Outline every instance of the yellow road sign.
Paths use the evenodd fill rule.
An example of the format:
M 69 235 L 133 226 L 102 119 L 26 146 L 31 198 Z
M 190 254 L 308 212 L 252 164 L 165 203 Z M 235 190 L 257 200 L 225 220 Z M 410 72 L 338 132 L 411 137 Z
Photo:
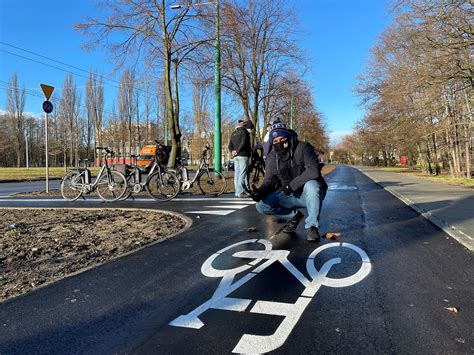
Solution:
M 42 84 L 40 84 L 40 86 L 45 96 L 46 100 L 49 100 L 53 91 L 54 91 L 54 87 L 48 85 Z

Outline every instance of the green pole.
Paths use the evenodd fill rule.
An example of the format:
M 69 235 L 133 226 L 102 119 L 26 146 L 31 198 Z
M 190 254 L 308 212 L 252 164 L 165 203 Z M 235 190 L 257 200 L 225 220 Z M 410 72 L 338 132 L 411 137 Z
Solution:
M 214 167 L 215 171 L 221 171 L 221 75 L 220 71 L 221 67 L 220 39 L 219 1 L 216 0 L 215 5 L 215 33 L 216 37 L 215 42 L 215 73 L 214 77 L 215 83 L 215 110 L 214 133 Z

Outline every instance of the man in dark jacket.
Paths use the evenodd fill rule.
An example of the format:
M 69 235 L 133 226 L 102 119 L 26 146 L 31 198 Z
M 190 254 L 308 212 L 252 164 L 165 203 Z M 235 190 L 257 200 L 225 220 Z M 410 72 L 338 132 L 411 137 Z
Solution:
M 320 237 L 319 230 L 319 219 L 322 203 L 327 189 L 327 185 L 321 175 L 319 158 L 314 148 L 310 143 L 298 141 L 295 131 L 282 128 L 278 128 L 270 132 L 270 139 L 272 143 L 272 148 L 266 159 L 266 171 L 264 180 L 260 188 L 252 187 L 251 196 L 257 202 L 256 207 L 259 214 L 274 215 L 288 221 L 283 231 L 287 233 L 293 233 L 304 215 L 298 208 L 307 208 L 308 215 L 305 221 L 305 226 L 307 233 L 306 237 L 308 241 L 318 241 Z
M 248 123 L 241 120 L 238 120 L 236 128 L 230 138 L 228 148 L 234 160 L 234 178 L 235 196 L 240 197 L 248 197 L 247 191 L 248 189 L 248 181 L 247 174 L 249 162 L 249 158 L 251 154 L 251 148 L 250 135 L 247 129 Z

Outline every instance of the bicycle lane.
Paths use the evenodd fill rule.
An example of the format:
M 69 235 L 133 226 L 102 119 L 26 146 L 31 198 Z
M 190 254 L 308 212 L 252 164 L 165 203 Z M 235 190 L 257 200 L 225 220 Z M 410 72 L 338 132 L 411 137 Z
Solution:
M 181 235 L 40 290 L 29 295 L 0 305 L 0 316 L 2 328 L 0 353 L 13 349 L 19 352 L 57 352 L 230 353 L 241 341 L 244 334 L 268 336 L 277 333 L 276 352 L 402 352 L 455 349 L 464 352 L 470 348 L 468 320 L 472 313 L 472 300 L 466 282 L 472 282 L 472 259 L 457 243 L 451 244 L 444 234 L 361 175 L 346 168 L 338 169 L 331 175 L 331 190 L 325 202 L 322 231 L 339 231 L 344 234 L 339 240 L 357 246 L 366 252 L 372 271 L 356 283 L 344 287 L 322 286 L 308 299 L 299 319 L 278 332 L 284 321 L 283 303 L 294 305 L 308 288 L 301 280 L 310 278 L 306 265 L 308 257 L 317 248 L 334 242 L 325 240 L 318 244 L 306 243 L 301 225 L 296 238 L 280 235 L 272 237 L 278 226 L 268 218 L 258 216 L 253 207 L 244 208 L 226 216 L 203 215 L 195 218 L 193 227 Z M 241 301 L 243 312 L 217 309 L 207 309 L 198 317 L 204 325 L 200 329 L 172 326 L 170 322 L 193 311 L 212 297 L 222 278 L 203 276 L 201 266 L 207 258 L 224 248 L 245 240 L 259 238 L 271 241 L 273 251 L 289 251 L 288 261 L 304 275 L 300 279 L 280 262 L 275 262 L 229 294 L 234 299 L 252 300 L 247 306 Z M 345 278 L 357 273 L 362 264 L 359 254 L 350 249 L 330 248 L 314 257 L 317 271 L 335 257 L 341 257 L 341 264 L 331 266 L 327 276 L 334 278 Z M 248 259 L 234 257 L 235 250 L 230 250 L 212 265 L 224 269 L 250 264 L 256 255 L 240 254 Z M 448 298 L 463 310 L 454 317 L 442 308 Z M 259 313 L 251 313 L 257 301 L 279 302 L 273 310 L 267 302 Z M 263 244 L 257 248 L 237 247 L 240 251 L 263 249 Z M 256 227 L 258 231 L 250 233 L 248 227 Z
M 133 350 L 138 353 L 226 353 L 233 352 L 260 353 L 271 351 L 278 353 L 459 353 L 472 352 L 473 288 L 473 275 L 474 267 L 472 254 L 439 229 L 378 187 L 354 169 L 341 167 L 330 177 L 331 190 L 325 203 L 322 230 L 343 232 L 340 242 L 348 247 L 326 248 L 337 243 L 326 240 L 316 245 L 305 242 L 301 225 L 298 231 L 298 238 L 272 237 L 268 233 L 273 250 L 266 253 L 290 251 L 288 256 L 280 255 L 280 260 L 265 268 L 265 260 L 253 265 L 262 256 L 265 245 L 249 248 L 258 252 L 238 251 L 243 245 L 224 251 L 216 251 L 210 259 L 203 260 L 193 272 L 218 277 L 211 292 L 207 291 L 198 298 L 187 296 L 180 311 L 166 324 L 156 328 L 156 334 Z M 240 275 L 226 274 L 215 270 L 231 269 L 238 266 L 244 269 Z M 461 310 L 458 314 L 450 313 L 446 308 L 454 306 Z M 245 267 L 236 261 L 237 257 L 247 257 Z M 312 287 L 304 284 L 304 279 L 313 280 L 313 292 L 308 292 Z M 319 273 L 316 278 L 310 270 L 312 264 Z M 223 255 L 229 257 L 220 264 L 217 259 Z M 341 258 L 340 264 L 330 263 L 337 257 Z M 183 294 L 194 292 L 186 289 Z M 232 255 L 234 263 L 229 264 Z

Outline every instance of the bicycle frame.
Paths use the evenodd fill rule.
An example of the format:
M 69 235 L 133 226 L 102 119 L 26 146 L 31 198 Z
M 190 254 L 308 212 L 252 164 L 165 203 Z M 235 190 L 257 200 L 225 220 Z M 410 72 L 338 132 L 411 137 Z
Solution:
M 193 185 L 196 181 L 202 171 L 207 171 L 205 172 L 210 173 L 209 170 L 209 166 L 205 158 L 205 153 L 209 150 L 207 147 L 203 153 L 202 152 L 200 164 L 193 178 L 194 179 L 189 180 L 189 175 L 187 180 L 182 180 L 181 190 L 185 191 L 186 190 L 193 186 Z M 181 171 L 184 169 L 188 170 L 184 167 L 180 167 L 178 174 L 182 175 Z
M 108 151 L 105 156 L 104 164 L 102 166 L 94 180 L 87 183 L 81 184 L 77 184 L 84 190 L 84 187 L 88 187 L 86 189 L 87 191 L 83 191 L 83 193 L 88 193 L 94 190 L 98 184 L 99 180 L 103 176 L 105 171 L 110 169 L 108 165 L 107 157 Z M 78 171 L 80 172 L 79 176 L 85 176 L 86 171 L 88 171 L 90 176 L 90 171 L 86 165 L 81 172 L 82 168 L 78 167 L 70 170 L 74 171 Z M 85 178 L 84 181 L 86 180 Z
M 101 166 L 101 168 L 98 173 L 94 180 L 88 183 L 80 184 L 77 185 L 81 185 L 82 190 L 84 186 L 87 186 L 87 191 L 82 191 L 85 192 L 90 192 L 94 190 L 98 183 L 100 179 L 103 175 L 105 170 L 108 169 L 108 164 L 106 158 L 105 160 L 105 164 Z M 82 168 L 75 168 L 71 170 L 75 171 L 74 170 L 80 171 L 80 172 L 79 176 L 85 176 L 85 172 L 88 171 L 90 175 L 90 171 L 86 166 L 81 172 L 80 169 Z
M 153 164 L 148 173 L 144 182 L 139 182 L 139 183 L 142 187 L 146 186 L 149 177 L 157 170 L 161 172 L 161 166 L 159 162 L 158 161 L 157 154 L 155 154 L 154 160 Z M 136 164 L 134 164 L 133 167 L 133 174 L 132 172 L 133 175 L 138 168 Z M 156 147 L 156 152 L 161 146 L 161 144 L 160 143 L 156 141 L 154 142 L 157 142 Z

